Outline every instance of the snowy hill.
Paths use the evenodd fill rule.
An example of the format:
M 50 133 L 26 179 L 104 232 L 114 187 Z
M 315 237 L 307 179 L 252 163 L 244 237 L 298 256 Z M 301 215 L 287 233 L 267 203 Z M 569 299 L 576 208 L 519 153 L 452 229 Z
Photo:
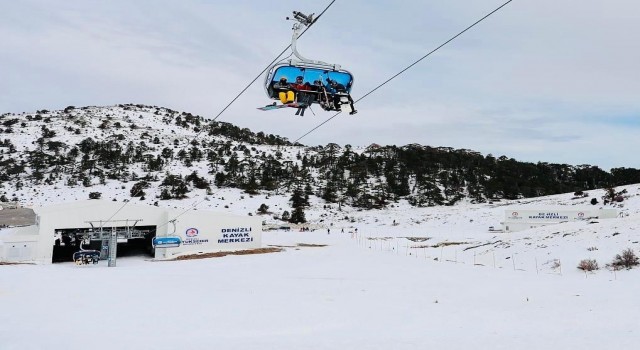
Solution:
M 269 196 L 275 216 L 282 217 L 285 211 L 280 202 L 270 197 L 290 196 L 298 189 L 313 201 L 321 198 L 329 205 L 348 206 L 369 209 L 379 209 L 404 200 L 415 207 L 479 203 L 500 199 L 517 199 L 630 184 L 640 182 L 640 169 L 617 168 L 606 172 L 596 166 L 519 162 L 506 156 L 494 157 L 469 150 L 417 145 L 353 147 L 334 144 L 312 147 L 293 145 L 284 138 L 239 128 L 229 123 L 210 122 L 201 117 L 160 107 L 128 104 L 106 107 L 68 107 L 64 110 L 0 115 L 0 201 L 13 201 L 29 206 L 92 198 L 120 201 L 129 199 L 155 205 L 178 207 L 198 203 L 198 207 L 224 209 L 245 215 L 258 209 L 222 199 L 228 189 L 241 189 L 248 195 Z
M 217 146 L 224 145 L 225 151 L 235 152 L 239 143 L 229 137 L 216 135 L 211 132 L 203 132 L 203 119 L 188 113 L 182 113 L 163 108 L 138 105 L 120 105 L 111 107 L 69 107 L 62 111 L 41 111 L 18 115 L 6 114 L 1 117 L 3 128 L 3 165 L 8 176 L 4 179 L 5 189 L 2 193 L 7 200 L 15 200 L 26 206 L 37 206 L 77 199 L 87 199 L 90 192 L 100 192 L 103 198 L 121 201 L 130 197 L 132 182 L 146 175 L 163 179 L 168 172 L 184 176 L 194 172 L 206 175 L 209 171 L 206 162 L 192 162 L 187 168 L 177 157 L 176 152 L 189 150 L 190 145 Z M 109 152 L 131 158 L 131 164 L 108 164 Z M 146 190 L 148 199 L 139 199 L 150 203 L 155 202 L 160 193 L 159 185 Z M 278 144 L 287 144 L 283 140 L 272 135 L 263 135 L 262 139 L 248 141 Z M 253 151 L 272 150 L 272 146 L 255 146 Z M 149 165 L 158 158 L 162 164 L 154 168 Z M 42 171 L 38 172 L 33 165 L 45 163 Z M 162 153 L 166 149 L 170 152 L 164 163 Z M 238 131 L 245 141 L 252 136 Z M 220 128 L 239 129 L 223 123 Z M 5 188 L 10 183 L 15 188 Z M 242 148 L 237 154 L 243 155 Z
M 338 152 L 342 147 L 332 144 L 322 147 L 292 146 L 284 139 L 271 135 L 257 134 L 222 123 L 212 130 L 203 130 L 204 118 L 159 107 L 136 105 L 119 105 L 111 107 L 70 107 L 60 111 L 41 111 L 19 115 L 4 114 L 1 119 L 6 139 L 2 158 L 6 168 L 16 167 L 24 169 L 0 184 L 0 194 L 28 207 L 86 199 L 90 193 L 98 193 L 105 199 L 151 204 L 188 210 L 207 209 L 243 215 L 260 215 L 270 228 L 289 224 L 280 219 L 291 209 L 292 182 L 269 191 L 248 191 L 237 188 L 213 186 L 212 173 L 227 170 L 232 157 L 253 167 L 274 160 L 293 168 L 303 164 L 302 153 L 305 157 L 324 152 Z M 412 236 L 419 240 L 405 246 L 405 253 L 431 258 L 496 266 L 507 257 L 512 267 L 530 270 L 557 266 L 556 260 L 566 259 L 572 266 L 589 255 L 601 261 L 616 254 L 625 246 L 638 241 L 633 229 L 640 208 L 638 184 L 619 187 L 618 191 L 626 191 L 624 202 L 605 206 L 619 209 L 621 220 L 612 228 L 608 223 L 568 223 L 507 234 L 489 231 L 489 227 L 501 228 L 505 208 L 516 206 L 591 206 L 591 200 L 603 197 L 605 190 L 591 190 L 578 197 L 571 193 L 560 195 L 514 200 L 502 200 L 475 204 L 468 199 L 459 201 L 452 207 L 417 207 L 402 199 L 390 202 L 380 209 L 368 210 L 352 206 L 348 202 L 332 203 L 313 195 L 309 197 L 309 205 L 305 207 L 306 227 L 324 227 L 342 231 L 361 227 L 366 229 L 369 241 L 382 250 L 393 248 L 386 237 Z M 189 194 L 183 198 L 159 200 L 163 186 L 157 178 L 167 178 L 169 173 L 187 176 L 193 173 L 202 175 L 208 185 L 204 189 L 192 182 Z M 25 174 L 25 169 L 32 173 L 36 149 L 55 160 L 39 180 Z M 109 163 L 109 157 L 99 158 L 110 149 L 124 155 L 121 159 L 135 158 L 151 160 L 127 164 Z M 199 144 L 208 156 L 180 158 L 177 154 Z M 144 178 L 149 180 L 142 196 L 132 197 L 134 184 Z M 73 144 L 84 155 L 74 160 L 69 157 Z M 321 174 L 312 173 L 306 175 L 316 188 Z M 596 242 L 603 238 L 613 247 L 602 249 Z M 164 158 L 163 166 L 153 170 L 153 160 Z M 361 154 L 368 150 L 360 148 L 352 151 Z M 586 256 L 581 256 L 585 248 L 592 248 Z M 267 206 L 266 213 L 257 211 L 262 206 Z M 173 156 L 163 157 L 169 151 Z
M 106 263 L 80 267 L 67 263 L 44 266 L 0 266 L 0 314 L 2 349 L 81 349 L 142 348 L 165 349 L 185 348 L 192 349 L 224 348 L 333 349 L 337 347 L 360 349 L 422 349 L 430 347 L 450 349 L 533 349 L 550 348 L 573 349 L 607 349 L 633 346 L 640 339 L 636 319 L 639 269 L 618 271 L 603 269 L 588 274 L 575 268 L 581 259 L 596 259 L 603 266 L 628 247 L 639 253 L 640 185 L 627 186 L 628 194 L 624 202 L 615 206 L 623 213 L 622 218 L 561 224 L 508 234 L 486 230 L 504 219 L 504 209 L 512 205 L 553 206 L 585 205 L 570 194 L 539 198 L 523 202 L 507 201 L 491 204 L 468 204 L 451 207 L 414 208 L 404 201 L 381 210 L 328 207 L 322 203 L 312 203 L 307 215 L 330 229 L 329 235 L 324 228 L 308 232 L 274 230 L 264 232 L 264 246 L 284 247 L 284 252 L 171 262 L 154 262 L 135 257 L 119 259 L 118 268 L 107 268 Z M 240 212 L 254 208 L 267 199 L 228 189 L 218 195 Z M 274 208 L 286 207 L 287 197 L 269 197 Z M 605 192 L 597 189 L 590 194 L 593 198 Z M 105 338 L 104 329 L 113 333 Z

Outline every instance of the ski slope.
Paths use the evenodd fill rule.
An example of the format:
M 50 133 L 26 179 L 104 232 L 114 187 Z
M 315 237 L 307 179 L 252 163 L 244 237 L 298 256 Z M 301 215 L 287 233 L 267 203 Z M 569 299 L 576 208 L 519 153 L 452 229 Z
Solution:
M 492 204 L 468 204 L 452 207 L 412 208 L 402 202 L 380 211 L 363 211 L 347 207 L 326 209 L 317 201 L 307 210 L 307 217 L 312 223 L 327 227 L 308 232 L 264 231 L 263 245 L 284 247 L 283 252 L 185 261 L 156 262 L 140 257 L 119 259 L 117 268 L 107 268 L 106 261 L 94 266 L 77 266 L 67 263 L 46 266 L 28 265 L 0 266 L 0 348 L 4 350 L 25 349 L 214 349 L 427 349 L 613 349 L 634 346 L 640 338 L 637 316 L 640 269 L 612 271 L 603 267 L 625 248 L 632 248 L 638 254 L 639 185 L 631 185 L 621 208 L 622 216 L 617 219 L 560 224 L 509 234 L 488 231 L 488 226 L 498 226 L 508 205 L 575 205 L 572 194 L 537 198 L 518 203 L 505 201 Z M 265 201 L 265 196 L 250 196 L 229 190 L 224 193 L 225 201 L 233 204 L 227 211 L 245 212 Z M 576 268 L 580 259 L 595 258 L 603 269 L 588 274 Z M 286 206 L 287 197 L 268 197 L 274 211 Z M 600 191 L 590 191 L 590 199 L 604 194 Z

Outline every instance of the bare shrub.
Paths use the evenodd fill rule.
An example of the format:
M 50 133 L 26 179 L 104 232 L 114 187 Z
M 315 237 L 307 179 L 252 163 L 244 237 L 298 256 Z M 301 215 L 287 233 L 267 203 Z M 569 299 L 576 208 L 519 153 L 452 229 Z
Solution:
M 263 214 L 267 214 L 269 213 L 268 208 L 269 210 L 269 206 L 263 203 L 262 203 L 258 209 L 257 212 L 262 215 Z
M 639 259 L 631 248 L 623 250 L 622 254 L 617 254 L 616 256 L 610 265 L 615 269 L 619 269 L 624 268 L 630 269 L 635 266 L 640 264 Z
M 101 192 L 90 192 L 89 195 L 89 199 L 100 199 L 102 194 Z
M 577 267 L 577 268 L 584 271 L 594 271 L 599 269 L 598 262 L 594 259 L 582 259 Z

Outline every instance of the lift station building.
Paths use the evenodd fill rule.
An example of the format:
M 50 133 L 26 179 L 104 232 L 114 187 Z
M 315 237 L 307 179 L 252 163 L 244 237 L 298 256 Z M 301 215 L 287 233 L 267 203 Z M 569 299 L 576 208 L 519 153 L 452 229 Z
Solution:
M 152 206 L 100 200 L 86 200 L 35 208 L 35 224 L 21 227 L 12 227 L 0 229 L 0 262 L 32 262 L 42 264 L 65 261 L 70 261 L 73 253 L 79 250 L 99 250 L 101 259 L 107 259 L 110 249 L 119 255 L 144 255 L 158 259 L 169 259 L 182 255 L 224 251 L 255 249 L 261 247 L 262 224 L 260 217 L 240 216 L 203 210 L 171 209 Z
M 532 206 L 530 207 L 513 207 L 505 210 L 505 218 L 502 226 L 504 232 L 514 232 L 548 225 L 585 220 L 597 219 L 617 218 L 617 209 L 605 209 L 585 207 L 576 207 L 564 206 L 550 207 L 544 206 L 538 207 Z

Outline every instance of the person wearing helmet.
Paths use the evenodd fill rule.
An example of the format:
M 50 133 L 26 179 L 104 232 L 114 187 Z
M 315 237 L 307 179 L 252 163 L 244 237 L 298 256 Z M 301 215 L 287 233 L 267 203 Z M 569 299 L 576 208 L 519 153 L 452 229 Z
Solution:
M 280 100 L 283 104 L 290 103 L 295 101 L 295 94 L 292 88 L 291 84 L 289 84 L 286 77 L 281 77 L 280 80 L 273 85 L 274 89 L 279 90 L 278 96 Z
M 331 110 L 331 104 L 326 88 L 323 84 L 321 80 L 315 80 L 313 84 L 312 89 L 313 91 L 317 92 L 318 96 L 317 98 L 320 105 L 324 110 L 329 111 Z
M 341 97 L 345 96 L 347 99 L 352 111 L 348 114 L 353 115 L 357 113 L 354 107 L 354 101 L 344 85 L 334 80 L 327 78 L 328 85 L 326 89 L 333 97 L 334 106 L 337 111 L 341 111 Z
M 292 89 L 296 92 L 296 99 L 300 106 L 297 111 L 296 115 L 304 116 L 304 111 L 306 110 L 307 106 L 311 104 L 315 96 L 305 91 L 310 91 L 311 87 L 309 83 L 304 83 L 304 80 L 303 76 L 297 76 L 295 83 L 291 84 Z
M 303 83 L 304 78 L 302 76 L 298 76 L 293 84 L 291 84 L 292 88 L 293 88 L 298 91 L 306 89 L 304 84 Z

